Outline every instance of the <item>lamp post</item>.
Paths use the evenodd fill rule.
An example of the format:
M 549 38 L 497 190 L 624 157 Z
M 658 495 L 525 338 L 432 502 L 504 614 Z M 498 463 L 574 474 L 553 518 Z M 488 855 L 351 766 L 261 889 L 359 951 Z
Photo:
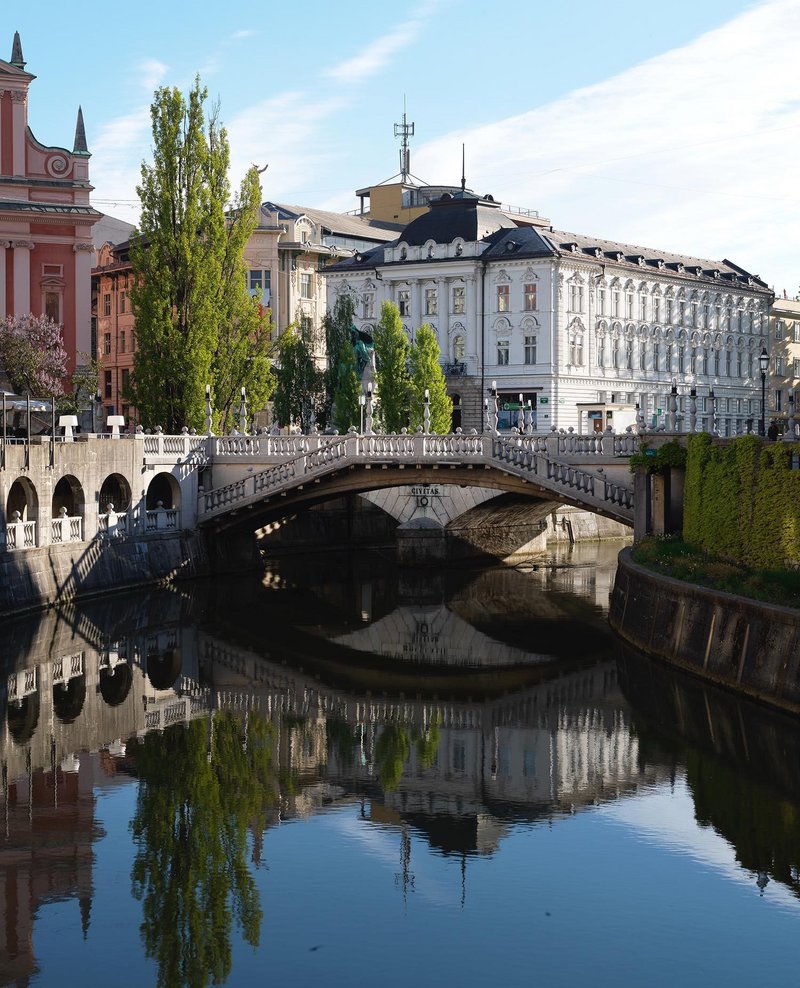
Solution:
M 712 387 L 709 392 L 709 398 L 711 406 L 711 412 L 710 431 L 711 435 L 717 435 L 716 405 L 716 396 Z
M 430 434 L 430 393 L 427 387 L 424 392 L 423 424 L 423 430 L 425 434 Z
M 368 386 L 366 402 L 366 418 L 365 422 L 366 434 L 371 435 L 373 434 L 373 425 L 374 405 L 372 384 L 370 383 Z
M 764 437 L 766 433 L 765 424 L 765 400 L 766 376 L 769 364 L 769 356 L 765 347 L 763 347 L 759 358 L 759 362 L 761 378 L 761 414 L 759 426 L 759 436 Z
M 363 391 L 359 395 L 360 421 L 360 427 L 359 431 L 363 436 L 364 428 L 364 417 L 365 411 L 366 397 Z
M 246 398 L 246 389 L 243 385 L 241 388 L 241 398 L 239 412 L 239 427 L 240 431 L 243 435 L 247 435 L 248 423 L 248 418 Z
M 697 394 L 696 387 L 692 386 L 690 390 L 689 423 L 689 430 L 692 434 L 696 432 L 697 416 Z
M 491 387 L 491 401 L 490 410 L 491 414 L 490 431 L 496 436 L 498 432 L 498 397 L 496 380 L 492 380 Z
M 794 441 L 795 437 L 795 396 L 793 391 L 790 391 L 788 398 L 788 414 L 787 427 L 784 436 L 784 441 Z

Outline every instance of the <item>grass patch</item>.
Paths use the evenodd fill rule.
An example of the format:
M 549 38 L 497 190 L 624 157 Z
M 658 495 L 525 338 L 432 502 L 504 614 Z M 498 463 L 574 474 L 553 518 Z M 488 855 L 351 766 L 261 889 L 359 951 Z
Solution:
M 713 589 L 728 592 L 758 600 L 790 607 L 800 608 L 800 570 L 767 570 L 753 569 L 710 554 L 677 538 L 655 538 L 649 537 L 636 544 L 632 551 L 632 557 L 635 562 L 653 571 L 670 577 Z

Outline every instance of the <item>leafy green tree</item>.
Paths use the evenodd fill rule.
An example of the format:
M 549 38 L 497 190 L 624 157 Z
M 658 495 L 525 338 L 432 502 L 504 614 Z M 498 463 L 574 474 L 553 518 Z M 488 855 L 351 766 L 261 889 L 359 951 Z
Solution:
M 317 415 L 324 398 L 324 373 L 317 368 L 307 335 L 293 323 L 281 336 L 277 344 L 278 360 L 273 408 L 275 417 L 283 426 L 299 421 L 304 432 L 309 429 L 311 412 Z
M 403 727 L 397 725 L 389 724 L 382 729 L 375 746 L 375 760 L 377 764 L 381 787 L 386 793 L 397 789 L 401 780 L 404 767 L 410 754 L 410 739 L 408 731 Z
M 251 407 L 261 407 L 268 398 L 273 384 L 269 368 L 270 328 L 257 303 L 247 292 L 243 249 L 258 222 L 261 195 L 256 169 L 250 168 L 233 205 L 227 176 L 230 156 L 227 134 L 214 109 L 207 117 L 204 108 L 207 92 L 197 79 L 187 98 L 177 89 L 159 88 L 152 105 L 153 165 L 143 163 L 138 194 L 142 205 L 139 233 L 130 241 L 134 281 L 131 294 L 138 344 L 127 398 L 135 404 L 143 423 L 177 431 L 182 425 L 202 427 L 205 415 L 205 384 L 211 382 L 219 429 L 226 429 L 238 407 L 241 386 L 247 387 Z
M 409 424 L 411 404 L 411 380 L 408 369 L 409 355 L 409 344 L 403 328 L 398 307 L 392 302 L 386 301 L 382 303 L 380 319 L 376 327 L 374 337 L 377 373 L 376 378 L 383 427 L 387 433 L 396 433 Z
M 337 393 L 341 390 L 344 384 L 342 379 L 350 368 L 350 352 L 352 348 L 351 329 L 353 324 L 354 304 L 352 296 L 348 294 L 342 294 L 337 297 L 333 310 L 327 313 L 324 319 L 324 327 L 327 361 L 325 376 L 325 395 L 320 415 L 322 424 L 327 425 L 336 420 L 335 406 Z M 343 358 L 347 363 L 347 368 L 343 370 Z M 347 384 L 344 390 L 350 390 L 351 386 Z
M 256 886 L 246 862 L 248 828 L 263 829 L 264 814 L 276 801 L 277 792 L 272 755 L 272 730 L 264 718 L 252 711 L 248 715 L 246 736 L 240 721 L 228 712 L 214 715 L 209 749 L 207 722 L 198 720 L 167 728 L 163 734 L 153 732 L 131 742 L 127 750 L 138 767 L 139 783 L 136 810 L 131 828 L 137 850 L 132 875 L 134 895 L 143 902 L 142 935 L 147 955 L 158 963 L 158 983 L 166 988 L 196 987 L 226 982 L 231 970 L 231 926 L 235 919 L 247 944 L 258 946 L 262 915 Z
M 91 408 L 96 394 L 98 393 L 99 377 L 102 367 L 100 361 L 84 351 L 78 351 L 78 364 L 69 381 L 69 385 L 57 402 L 58 411 L 63 414 L 75 414 L 84 409 Z
M 334 423 L 340 433 L 345 433 L 353 425 L 360 427 L 361 410 L 359 400 L 361 393 L 361 386 L 357 372 L 355 352 L 352 346 L 348 345 L 341 350 L 338 363 L 338 382 L 333 409 L 334 413 Z
M 429 390 L 430 402 L 430 432 L 437 434 L 444 434 L 450 431 L 452 419 L 452 399 L 447 395 L 445 378 L 440 363 L 440 348 L 432 327 L 426 323 L 421 326 L 410 349 L 411 397 L 411 425 L 414 430 L 424 423 L 424 402 L 425 390 Z
M 48 317 L 26 314 L 19 316 L 8 315 L 0 320 L 0 366 L 4 368 L 12 388 L 16 393 L 42 399 L 62 394 L 67 356 L 59 326 Z

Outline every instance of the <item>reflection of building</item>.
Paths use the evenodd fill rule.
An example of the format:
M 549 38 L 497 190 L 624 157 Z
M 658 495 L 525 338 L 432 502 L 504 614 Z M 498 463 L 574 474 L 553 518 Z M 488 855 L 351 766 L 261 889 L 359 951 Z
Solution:
M 28 128 L 28 89 L 35 76 L 26 71 L 19 34 L 15 34 L 10 61 L 0 61 L 0 250 L 0 313 L 46 315 L 61 324 L 70 373 L 74 370 L 78 351 L 91 352 L 90 281 L 93 251 L 92 226 L 102 215 L 90 206 L 89 157 L 82 115 L 79 108 L 72 150 L 42 145 Z

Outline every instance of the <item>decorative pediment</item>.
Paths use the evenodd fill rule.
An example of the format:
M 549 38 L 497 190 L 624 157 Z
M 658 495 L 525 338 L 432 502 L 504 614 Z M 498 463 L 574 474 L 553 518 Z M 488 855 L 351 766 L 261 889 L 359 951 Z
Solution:
M 523 274 L 522 278 L 524 282 L 535 282 L 539 280 L 539 276 L 533 268 L 529 266 Z
M 505 269 L 500 269 L 494 279 L 494 284 L 505 283 L 510 283 L 512 280 L 508 274 Z

